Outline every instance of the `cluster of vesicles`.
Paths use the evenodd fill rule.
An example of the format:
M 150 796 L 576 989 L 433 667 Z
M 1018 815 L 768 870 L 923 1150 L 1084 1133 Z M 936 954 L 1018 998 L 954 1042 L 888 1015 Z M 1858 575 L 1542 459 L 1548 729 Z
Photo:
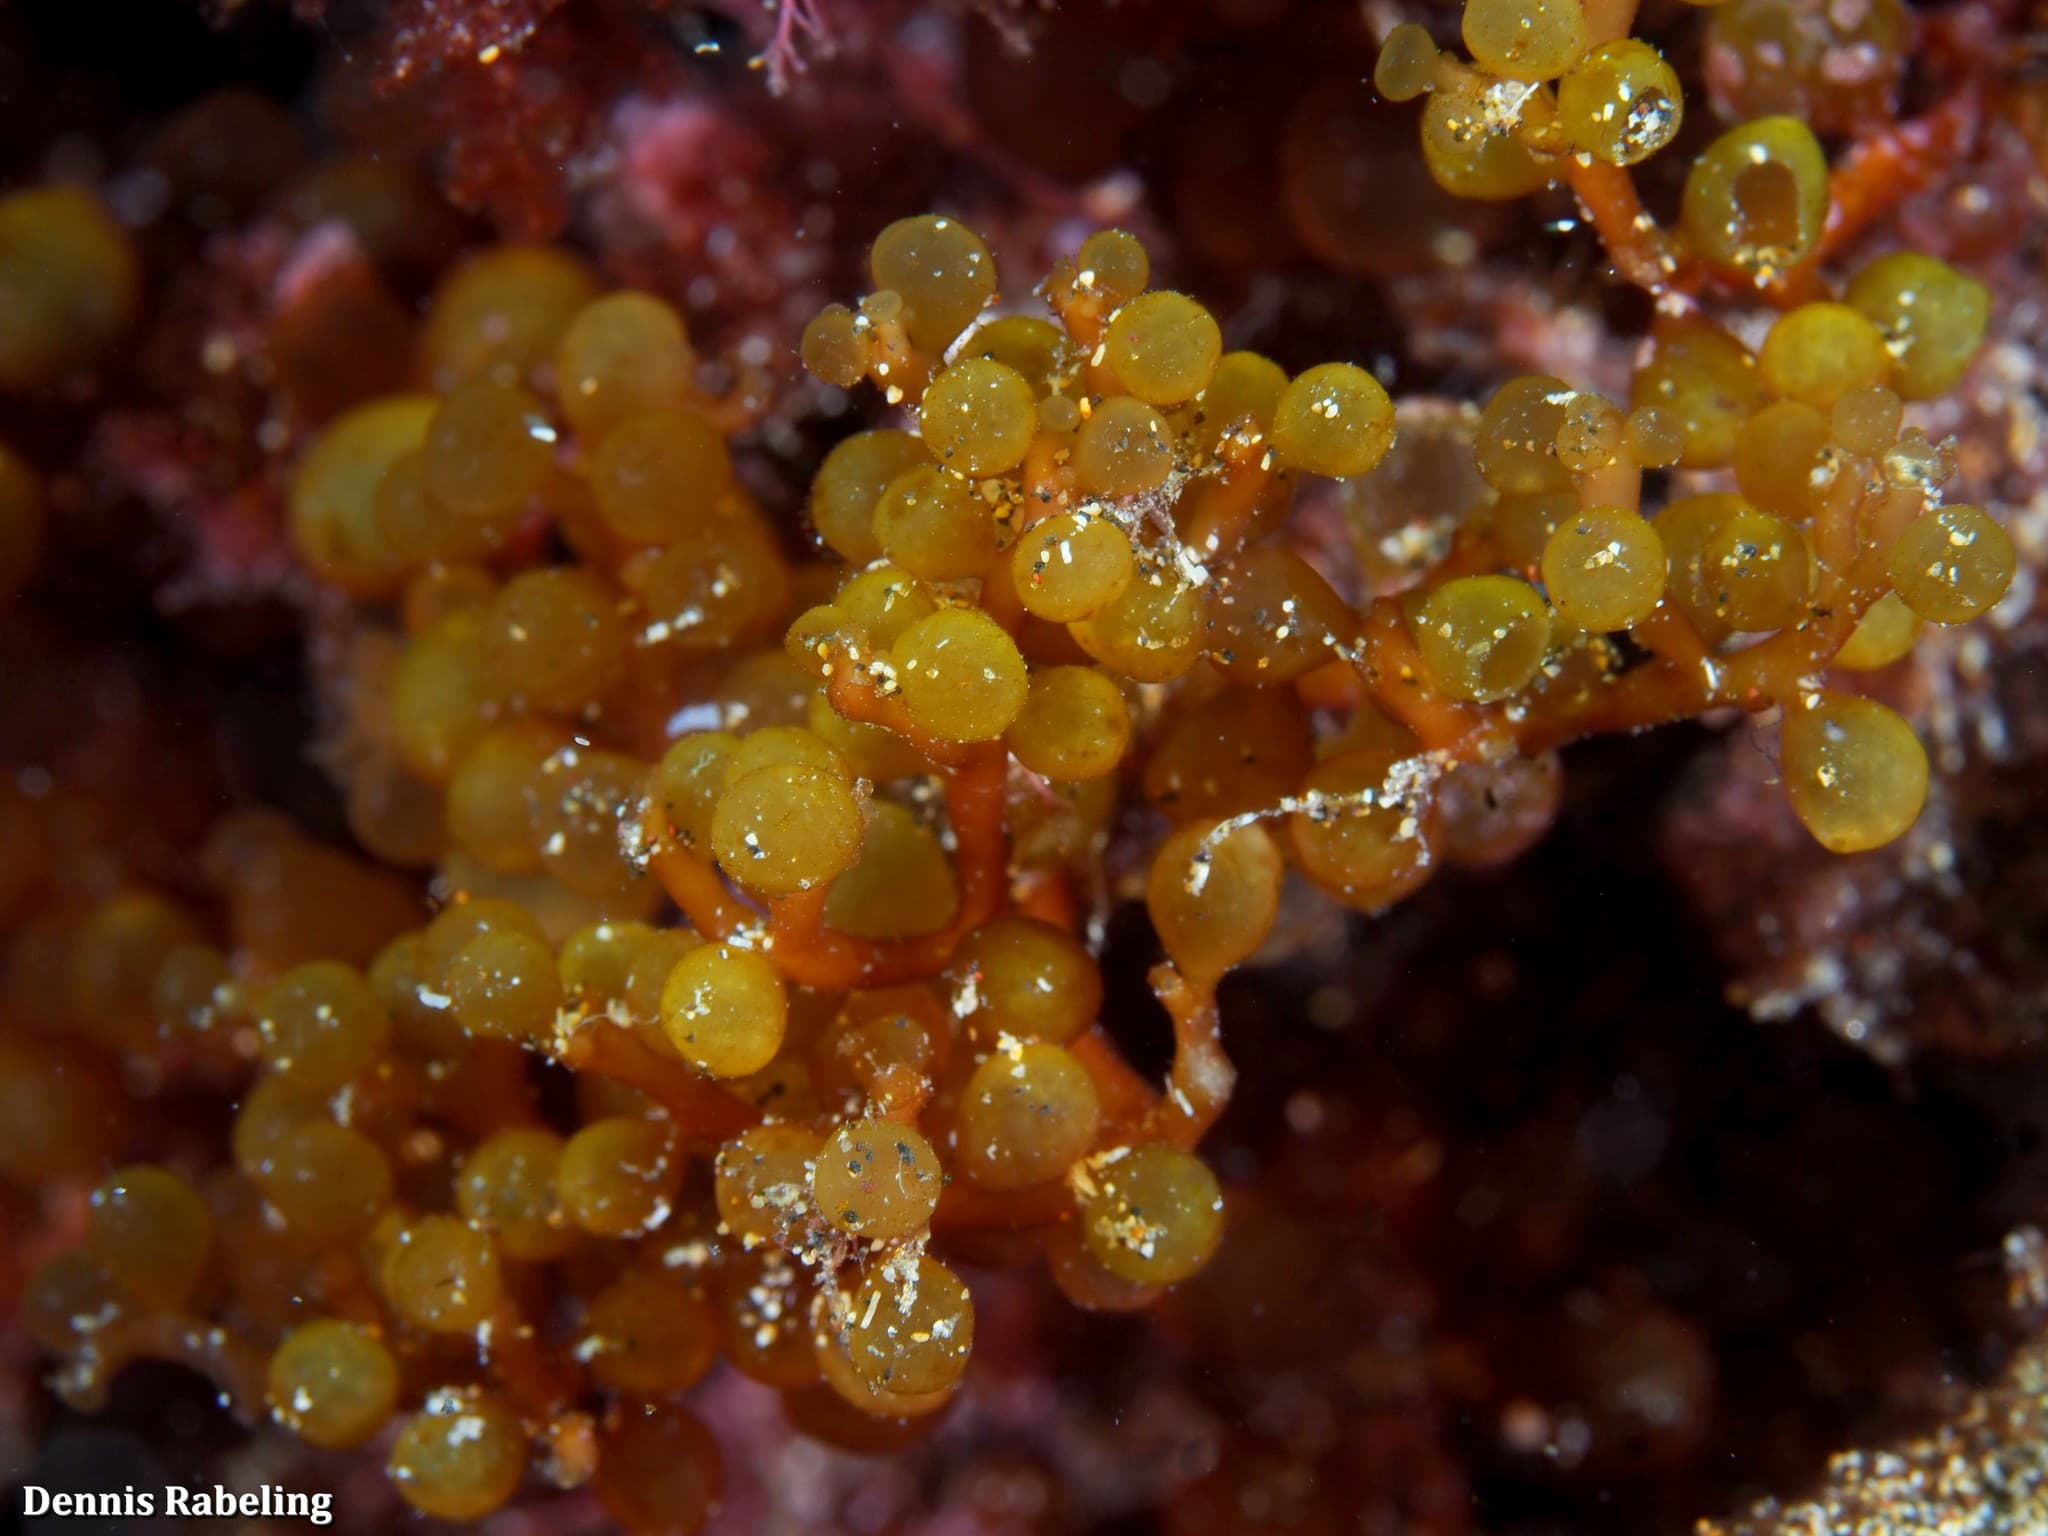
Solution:
M 1989 312 L 1984 286 L 1934 259 L 1902 251 L 1856 272 L 1841 296 L 1783 313 L 1756 354 L 1701 316 L 1662 324 L 1624 407 L 1550 377 L 1511 379 L 1481 410 L 1467 449 L 1492 501 L 1387 596 L 1346 598 L 1286 544 L 1283 522 L 1295 472 L 1364 476 L 1392 443 L 1392 410 L 1374 379 L 1348 364 L 1320 366 L 1291 381 L 1266 358 L 1222 351 L 1214 322 L 1189 298 L 1145 289 L 1144 253 L 1125 235 L 1095 236 L 1047 289 L 1061 325 L 1017 314 L 986 322 L 940 359 L 995 286 L 986 253 L 971 233 L 942 221 L 894 226 L 875 247 L 876 294 L 818 317 L 804 343 L 810 366 L 841 385 L 867 376 L 917 410 L 918 432 L 874 431 L 844 443 L 820 472 L 812 507 L 821 536 L 851 561 L 881 561 L 790 628 L 788 643 L 842 709 L 893 698 L 909 728 L 954 743 L 1001 738 L 1020 764 L 1051 781 L 1086 780 L 1130 759 L 1132 685 L 1183 684 L 1172 706 L 1145 705 L 1143 789 L 1189 831 L 1166 845 L 1148 888 L 1166 951 L 1190 975 L 1213 975 L 1243 956 L 1200 953 L 1181 898 L 1214 899 L 1218 872 L 1237 872 L 1258 821 L 1285 815 L 1301 872 L 1357 906 L 1382 907 L 1484 836 L 1432 790 L 1444 770 L 1717 707 L 1786 707 L 1784 772 L 1796 813 L 1824 844 L 1846 852 L 1881 845 L 1913 823 L 1926 788 L 1925 754 L 1890 710 L 1825 688 L 1828 669 L 1869 670 L 1900 658 L 1926 621 L 1961 624 L 1995 604 L 2015 573 L 2011 542 L 1984 510 L 1940 502 L 1951 456 L 1905 420 L 1906 407 L 1953 388 L 1981 342 Z M 1643 509 L 1641 470 L 1724 471 L 1726 488 Z M 910 596 L 876 616 L 880 582 Z
M 1640 163 L 1673 141 L 1682 123 L 1684 96 L 1677 74 L 1654 47 L 1636 38 L 1597 40 L 1583 0 L 1466 0 L 1461 29 L 1470 62 L 1440 52 L 1427 30 L 1415 22 L 1401 23 L 1388 34 L 1375 69 L 1374 86 L 1391 101 L 1426 97 L 1420 134 L 1425 160 L 1441 185 L 1460 196 L 1494 200 L 1524 196 L 1560 177 L 1566 155 L 1580 155 L 1619 167 Z
M 357 837 L 385 862 L 432 870 L 445 905 L 421 928 L 400 884 L 259 816 L 225 823 L 205 855 L 226 928 L 137 892 L 51 931 L 11 971 L 59 981 L 57 1008 L 113 1048 L 260 1061 L 233 1123 L 233 1168 L 196 1185 L 161 1167 L 123 1168 L 95 1194 L 88 1244 L 35 1277 L 29 1316 L 83 1401 L 138 1352 L 192 1360 L 318 1444 L 361 1444 L 397 1415 L 389 1466 L 403 1496 L 429 1514 L 473 1519 L 504 1503 L 533 1464 L 559 1485 L 588 1481 L 629 1528 L 689 1530 L 718 1487 L 710 1441 L 678 1399 L 720 1358 L 783 1391 L 800 1426 L 857 1444 L 919 1424 L 957 1388 L 973 1341 L 973 1301 L 945 1254 L 1037 1256 L 1080 1305 L 1126 1309 L 1202 1268 L 1221 1232 L 1217 1182 L 1190 1149 L 1230 1091 L 1214 1038 L 1213 985 L 1265 940 L 1288 865 L 1343 903 L 1379 909 L 1449 862 L 1500 859 L 1540 832 L 1556 792 L 1547 752 L 1569 738 L 1736 706 L 1785 708 L 1784 772 L 1797 813 L 1829 847 L 1870 848 L 1905 830 L 1925 794 L 1925 755 L 1896 714 L 1822 685 L 1829 667 L 1879 666 L 1905 653 L 1923 619 L 1960 623 L 1998 599 L 2013 552 L 1984 512 L 1938 503 L 1945 454 L 1904 422 L 1904 405 L 1952 386 L 1984 331 L 1984 291 L 1941 263 L 1898 254 L 1779 321 L 1758 356 L 1700 319 L 1660 332 L 1629 409 L 1541 377 L 1503 385 L 1465 446 L 1494 499 L 1394 592 L 1343 595 L 1286 541 L 1297 476 L 1368 476 L 1393 444 L 1394 409 L 1369 372 L 1335 363 L 1296 376 L 1223 344 L 1199 303 L 1149 286 L 1145 251 L 1126 234 L 1095 235 L 1046 284 L 1053 317 L 986 315 L 997 277 L 984 244 L 954 221 L 897 223 L 874 246 L 874 293 L 813 323 L 805 361 L 838 385 L 873 378 L 910 424 L 851 436 L 822 465 L 810 507 L 829 559 L 796 561 L 738 485 L 676 314 L 546 249 L 487 252 L 444 283 L 420 335 L 421 393 L 368 403 L 334 422 L 303 458 L 291 495 L 292 532 L 311 571 L 360 603 L 347 666 L 352 716 L 332 747 Z M 1100 1025 L 1101 975 L 1077 932 L 1106 893 L 1103 855 L 1126 784 L 1168 825 L 1142 886 L 1169 963 L 1153 977 L 1178 1039 L 1166 1094 L 1125 1068 Z M 89 1089 L 62 1052 L 12 1042 L 4 1081 L 32 1127 Z M 1732 469 L 1734 489 L 1640 511 L 1640 468 Z M 574 1114 L 539 1112 L 526 1068 L 537 1053 L 575 1071 Z M 27 1136 L 4 1148 L 17 1175 L 92 1147 Z
M 386 1432 L 393 1483 L 422 1512 L 472 1520 L 504 1504 L 533 1465 L 562 1486 L 586 1482 L 629 1529 L 689 1531 L 717 1493 L 715 1451 L 679 1398 L 721 1358 L 787 1393 L 795 1421 L 821 1436 L 869 1446 L 948 1400 L 972 1348 L 974 1312 L 965 1284 L 929 1246 L 949 1179 L 961 1227 L 1035 1230 L 1062 1286 L 1087 1305 L 1129 1307 L 1199 1269 L 1217 1244 L 1222 1201 L 1207 1167 L 1170 1137 L 1139 1137 L 1146 1104 L 1099 1039 L 1100 973 L 1071 930 L 1111 802 L 995 775 L 989 813 L 1016 834 L 1015 877 L 1041 870 L 1040 898 L 964 906 L 925 751 L 892 731 L 843 719 L 776 641 L 793 616 L 826 597 L 911 621 L 940 614 L 934 591 L 900 573 L 793 560 L 738 486 L 676 314 L 643 294 L 605 295 L 572 257 L 517 247 L 484 254 L 443 284 L 419 335 L 421 393 L 371 401 L 338 418 L 305 452 L 290 492 L 290 532 L 311 575 L 358 604 L 343 650 L 348 716 L 330 746 L 356 839 L 386 865 L 432 870 L 447 905 L 425 926 L 403 879 L 311 844 L 267 814 L 222 822 L 200 863 L 225 920 L 143 890 L 15 935 L 9 1018 L 64 1023 L 110 1053 L 258 1072 L 238 1096 L 229 1167 L 194 1178 L 152 1164 L 120 1168 L 95 1189 L 86 1246 L 43 1267 L 27 1298 L 34 1337 L 69 1360 L 59 1384 L 86 1406 L 138 1355 L 183 1359 L 319 1446 L 358 1446 Z M 112 1086 L 69 1047 L 9 1032 L 0 1076 L 12 1114 L 4 1168 L 25 1184 L 105 1157 Z M 664 854 L 713 860 L 756 907 L 814 890 L 830 934 L 930 955 L 901 985 L 832 984 L 800 966 L 802 944 L 757 924 L 675 923 L 656 879 Z M 543 1120 L 526 1073 L 534 1053 L 577 1068 L 574 1117 Z M 36 802 L 8 802 L 11 849 L 51 843 Z M 950 667 L 944 624 L 920 632 Z
M 1568 176 L 1573 165 L 1627 168 L 1671 144 L 1681 125 L 1685 98 L 1676 72 L 1656 48 L 1639 38 L 1599 36 L 1609 9 L 1573 0 L 1466 0 L 1461 29 L 1469 62 L 1439 51 L 1423 26 L 1405 22 L 1390 31 L 1375 68 L 1375 86 L 1390 101 L 1425 97 L 1420 129 L 1423 157 L 1439 184 L 1457 196 L 1488 200 L 1521 198 Z M 1707 54 L 1718 64 L 1719 106 L 1744 120 L 1713 141 L 1688 167 L 1679 226 L 1681 253 L 1735 279 L 1767 281 L 1808 261 L 1819 248 L 1828 206 L 1828 164 L 1815 132 L 1847 132 L 1886 117 L 1910 46 L 1910 21 L 1895 0 L 1847 7 L 1805 6 L 1790 0 L 1735 0 L 1713 7 Z

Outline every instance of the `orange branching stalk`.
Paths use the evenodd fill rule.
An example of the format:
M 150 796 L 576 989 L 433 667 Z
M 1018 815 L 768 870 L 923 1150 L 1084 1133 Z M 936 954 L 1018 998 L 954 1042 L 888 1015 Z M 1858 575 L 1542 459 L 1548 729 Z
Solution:
M 173 1313 L 136 1314 L 114 1317 L 93 1328 L 87 1345 L 53 1380 L 54 1389 L 78 1412 L 94 1412 L 105 1408 L 113 1381 L 128 1364 L 145 1359 L 184 1366 L 211 1382 L 218 1389 L 225 1404 L 239 1421 L 252 1425 L 263 1418 L 265 1397 L 265 1354 L 257 1346 L 204 1319 Z

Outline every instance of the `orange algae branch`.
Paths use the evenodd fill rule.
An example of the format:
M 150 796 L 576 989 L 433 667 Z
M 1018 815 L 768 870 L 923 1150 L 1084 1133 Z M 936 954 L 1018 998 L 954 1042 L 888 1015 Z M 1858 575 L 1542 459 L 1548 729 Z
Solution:
M 1688 309 L 1693 307 L 1692 294 L 1702 273 L 1695 267 L 1681 262 L 1673 239 L 1644 208 L 1628 168 L 1574 154 L 1567 159 L 1567 178 L 1585 216 L 1589 219 L 1618 275 L 1641 290 Z
M 1230 434 L 1220 445 L 1221 474 L 1212 484 L 1185 532 L 1186 541 L 1203 559 L 1225 558 L 1240 551 L 1248 543 L 1261 502 L 1273 484 L 1276 468 L 1272 452 L 1261 437 Z
M 1000 1231 L 1024 1232 L 1046 1227 L 1065 1219 L 1071 1212 L 1071 1198 L 1064 1185 L 1050 1185 L 1022 1191 L 989 1192 L 960 1180 L 949 1183 L 932 1218 L 935 1232 Z
M 1410 729 L 1426 750 L 1449 753 L 1458 758 L 1476 754 L 1481 744 L 1498 739 L 1503 731 L 1500 722 L 1484 708 L 1446 699 L 1430 687 L 1421 658 L 1395 599 L 1376 599 L 1366 616 L 1363 633 L 1352 660 L 1372 700 L 1391 717 Z
M 636 838 L 648 871 L 699 933 L 723 941 L 760 918 L 758 914 L 734 897 L 710 862 L 686 846 L 678 830 L 668 824 L 656 804 L 650 799 L 643 805 Z
M 1148 979 L 1173 1023 L 1175 1050 L 1164 1093 L 1144 1120 L 1136 1140 L 1167 1142 L 1190 1149 L 1199 1142 L 1227 1106 L 1238 1075 L 1222 1046 L 1220 1017 L 1212 989 L 1195 984 L 1169 963 L 1153 969 Z
M 243 1424 L 259 1423 L 264 1414 L 266 1353 L 227 1328 L 183 1314 L 130 1312 L 112 1318 L 88 1332 L 76 1357 L 52 1378 L 53 1388 L 77 1411 L 91 1413 L 105 1409 L 113 1381 L 130 1362 L 148 1359 L 181 1366 L 207 1378 L 219 1391 L 224 1405 Z
M 1087 1070 L 1095 1086 L 1105 1122 L 1112 1125 L 1135 1125 L 1143 1122 L 1157 1107 L 1160 1091 L 1128 1064 L 1099 1024 L 1071 1043 L 1069 1048 Z
M 536 1330 L 515 1302 L 507 1297 L 478 1332 L 483 1358 L 505 1395 L 527 1420 L 540 1424 L 556 1420 L 586 1389 L 585 1373 L 568 1358 L 549 1351 L 543 1345 Z
M 446 1101 L 446 1114 L 467 1133 L 478 1138 L 507 1126 L 539 1123 L 539 1115 L 533 1104 L 527 1076 L 525 1051 L 511 1042 L 478 1041 L 470 1058 L 462 1064 L 457 1091 L 439 1096 Z
M 632 1031 L 606 1020 L 591 1018 L 571 1027 L 555 1048 L 555 1058 L 571 1070 L 595 1074 L 641 1091 L 667 1111 L 680 1133 L 692 1144 L 715 1145 L 759 1122 L 760 1113 L 708 1079 L 644 1046 Z
M 1886 124 L 1868 137 L 1858 139 L 1837 159 L 1830 176 L 1830 204 L 1817 260 L 1844 249 L 1905 200 L 1932 185 L 1968 154 L 1980 134 L 1984 110 L 1981 86 L 1967 82 L 1922 116 Z

